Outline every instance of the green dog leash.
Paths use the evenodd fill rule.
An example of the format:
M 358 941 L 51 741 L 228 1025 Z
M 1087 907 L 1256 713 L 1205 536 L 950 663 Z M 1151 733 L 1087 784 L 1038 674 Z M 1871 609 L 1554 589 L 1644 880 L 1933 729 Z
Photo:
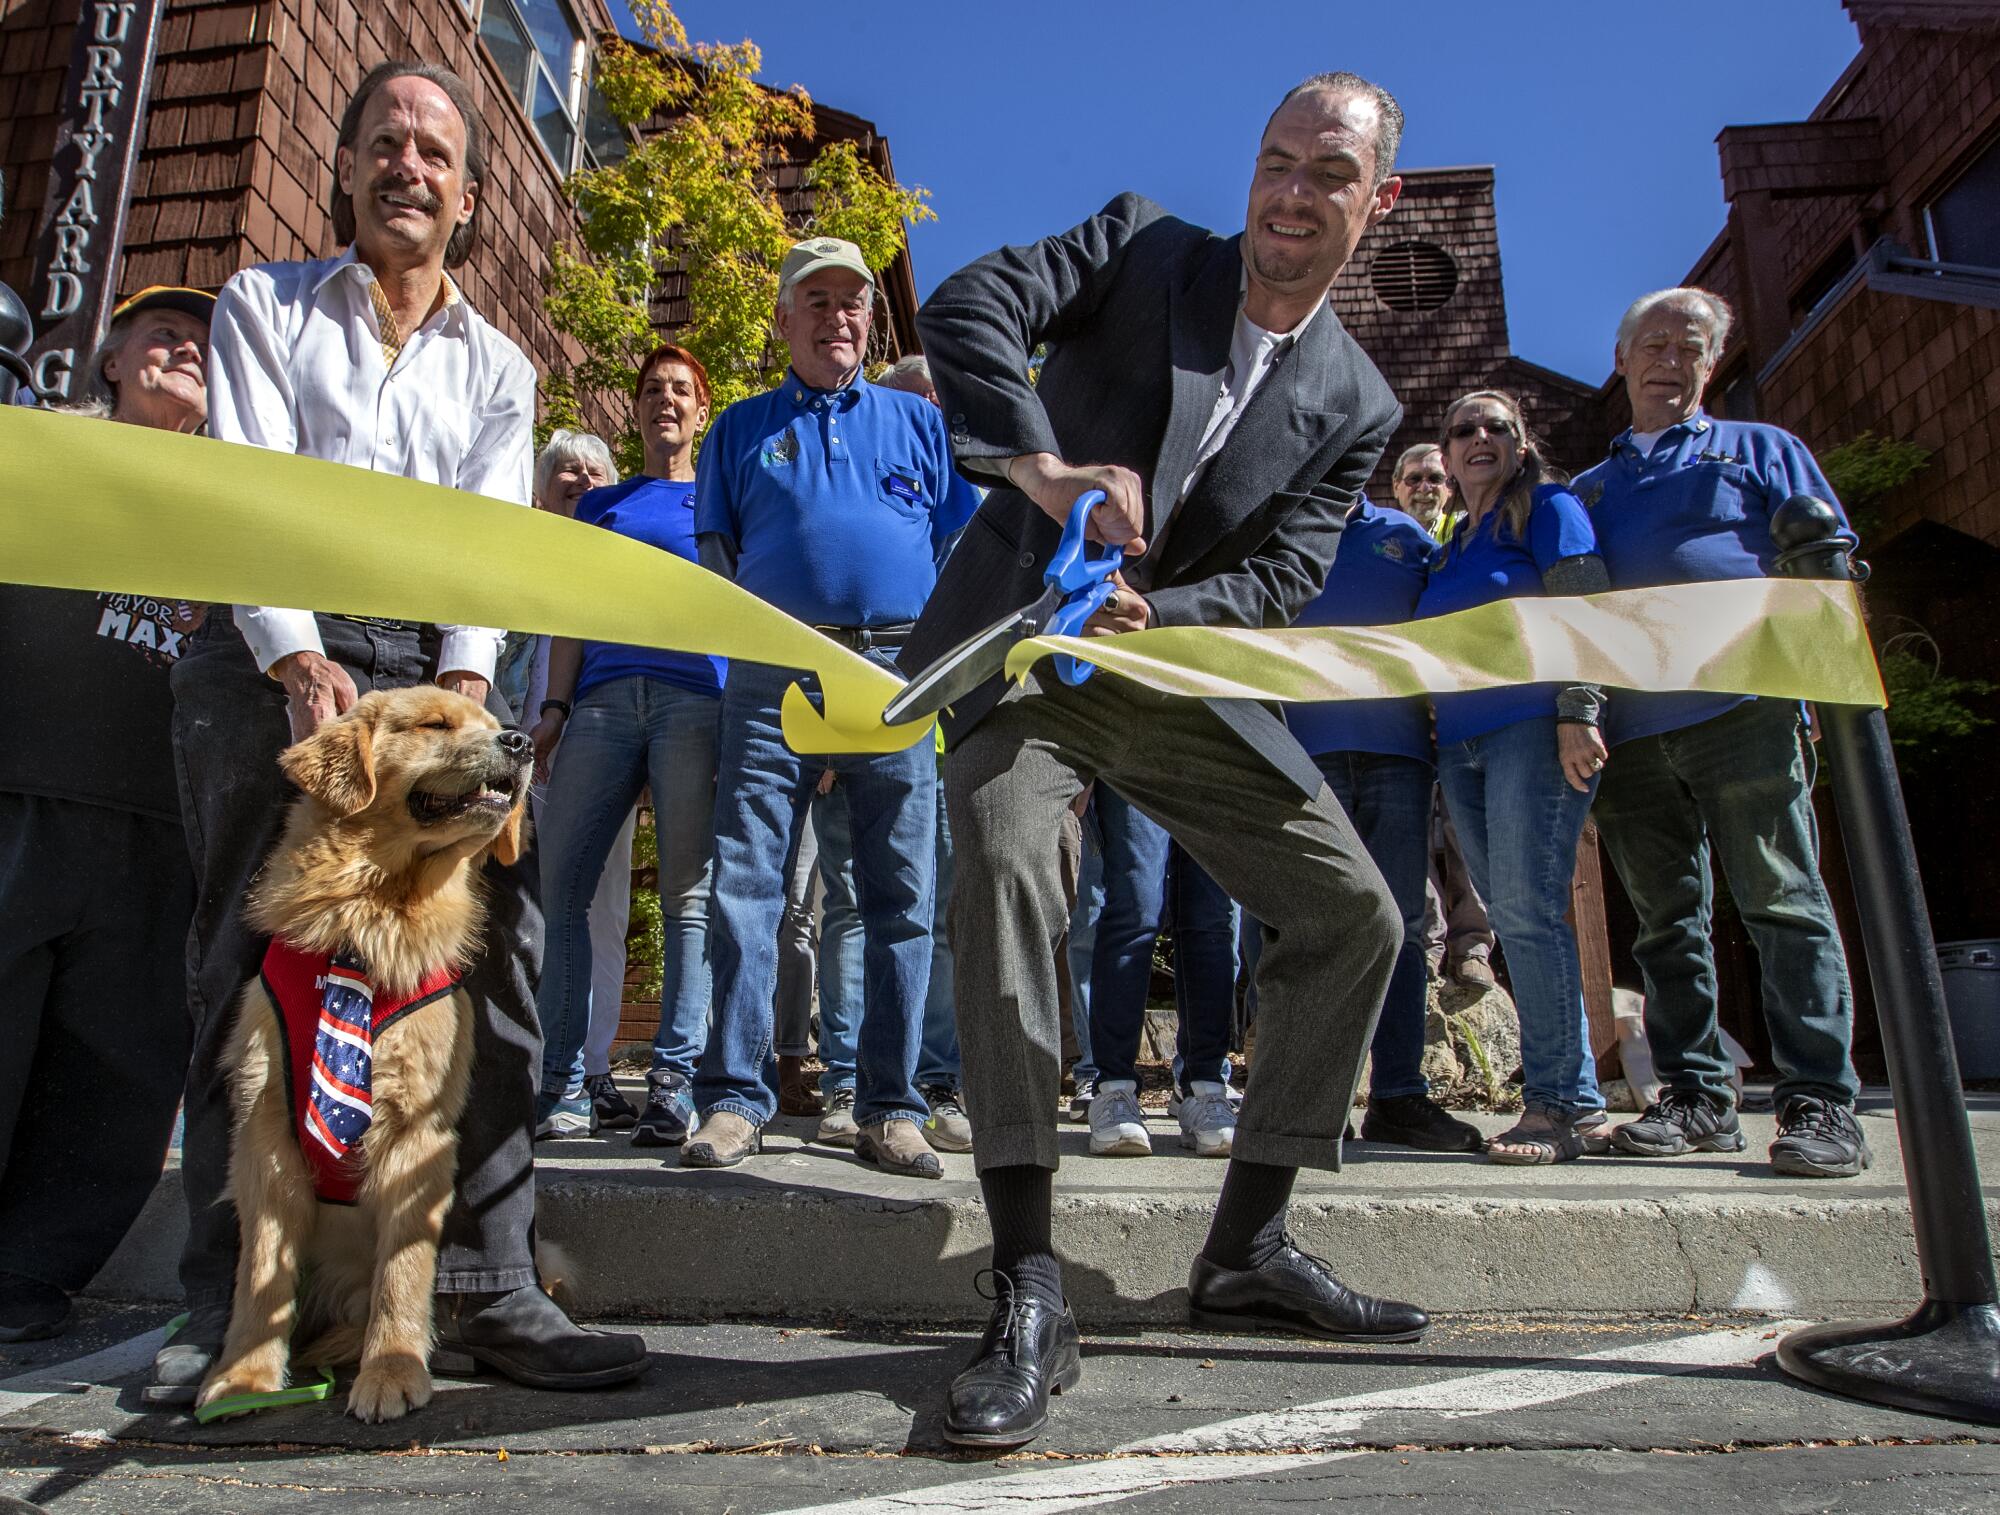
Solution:
M 205 1425 L 218 1420 L 233 1418 L 265 1410 L 326 1401 L 331 1396 L 336 1380 L 332 1371 L 320 1368 L 320 1382 L 295 1384 L 280 1390 L 227 1396 L 204 1405 L 194 1411 L 195 1421 Z M 165 1339 L 169 1342 L 190 1317 L 184 1313 L 169 1321 Z

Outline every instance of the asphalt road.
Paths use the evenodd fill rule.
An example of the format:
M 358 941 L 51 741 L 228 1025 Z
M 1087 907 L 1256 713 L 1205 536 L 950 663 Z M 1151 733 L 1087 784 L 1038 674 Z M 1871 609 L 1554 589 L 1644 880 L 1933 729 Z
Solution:
M 55 1512 L 449 1511 L 686 1511 L 709 1515 L 902 1515 L 926 1510 L 1044 1515 L 1087 1508 L 1140 1512 L 1215 1511 L 1337 1503 L 1341 1511 L 1551 1512 L 1878 1512 L 1897 1515 L 2000 1510 L 2000 1431 L 1839 1401 L 1792 1385 L 1769 1361 L 1780 1325 L 1744 1318 L 1533 1320 L 1463 1317 L 1446 1321 L 1419 1347 L 1364 1349 L 1255 1338 L 1151 1332 L 1089 1337 L 1084 1383 L 1058 1401 L 1049 1431 L 1023 1453 L 996 1459 L 952 1454 L 937 1435 L 939 1396 L 970 1348 L 968 1335 L 752 1324 L 643 1328 L 655 1357 L 646 1379 L 626 1389 L 579 1397 L 538 1394 L 492 1380 L 446 1385 L 427 1409 L 390 1427 L 362 1427 L 329 1402 L 201 1429 L 184 1417 L 142 1414 L 133 1389 L 165 1311 L 99 1309 L 62 1342 L 0 1349 L 0 1513 L 9 1497 Z

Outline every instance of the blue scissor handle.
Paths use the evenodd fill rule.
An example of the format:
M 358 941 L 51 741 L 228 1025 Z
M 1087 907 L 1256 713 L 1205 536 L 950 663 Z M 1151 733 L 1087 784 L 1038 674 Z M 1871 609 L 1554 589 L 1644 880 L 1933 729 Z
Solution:
M 1107 545 L 1093 555 L 1084 535 L 1092 508 L 1106 499 L 1102 490 L 1089 490 L 1076 499 L 1059 545 L 1044 575 L 1045 583 L 1064 591 L 1067 597 L 1044 630 L 1047 635 L 1079 635 L 1085 623 L 1106 603 L 1115 590 L 1110 577 L 1123 567 L 1126 555 L 1122 547 Z M 1095 671 L 1094 665 L 1059 653 L 1055 657 L 1056 670 L 1064 682 L 1073 686 L 1086 682 Z

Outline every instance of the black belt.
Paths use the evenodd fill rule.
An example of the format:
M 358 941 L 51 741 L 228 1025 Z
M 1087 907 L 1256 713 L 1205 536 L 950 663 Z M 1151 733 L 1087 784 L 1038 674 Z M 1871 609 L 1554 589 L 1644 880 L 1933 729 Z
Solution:
M 421 632 L 427 623 L 352 615 L 328 613 L 331 618 L 355 624 L 370 626 L 379 628 Z
M 866 651 L 872 648 L 899 648 L 914 630 L 914 621 L 867 627 L 848 627 L 817 625 L 812 628 L 819 633 L 856 651 Z

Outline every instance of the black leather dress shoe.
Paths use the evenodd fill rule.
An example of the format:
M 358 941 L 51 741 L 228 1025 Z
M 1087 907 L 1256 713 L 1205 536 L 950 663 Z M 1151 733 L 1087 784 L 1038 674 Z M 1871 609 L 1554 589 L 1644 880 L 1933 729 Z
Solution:
M 953 1381 L 948 1391 L 943 1433 L 947 1441 L 960 1446 L 1003 1447 L 1023 1444 L 1039 1434 L 1046 1423 L 1050 1395 L 1075 1386 L 1081 1377 L 1080 1334 L 1068 1306 L 1057 1307 L 1036 1296 L 1017 1293 L 1006 1274 L 995 1274 L 1000 1288 L 993 1315 L 972 1362 Z
M 1264 1265 L 1250 1270 L 1226 1269 L 1197 1255 L 1189 1280 L 1190 1320 L 1198 1326 L 1229 1331 L 1274 1330 L 1298 1333 L 1340 1342 L 1385 1343 L 1417 1341 L 1429 1327 L 1429 1316 L 1415 1306 L 1361 1295 L 1341 1283 L 1323 1260 L 1300 1251 L 1288 1240 Z
M 484 1368 L 523 1384 L 543 1390 L 593 1390 L 623 1383 L 639 1377 L 649 1364 L 644 1341 L 638 1335 L 592 1331 L 578 1327 L 539 1286 L 529 1285 L 499 1294 L 439 1294 L 436 1311 L 437 1342 L 431 1360 L 432 1371 L 444 1376 L 470 1376 Z

